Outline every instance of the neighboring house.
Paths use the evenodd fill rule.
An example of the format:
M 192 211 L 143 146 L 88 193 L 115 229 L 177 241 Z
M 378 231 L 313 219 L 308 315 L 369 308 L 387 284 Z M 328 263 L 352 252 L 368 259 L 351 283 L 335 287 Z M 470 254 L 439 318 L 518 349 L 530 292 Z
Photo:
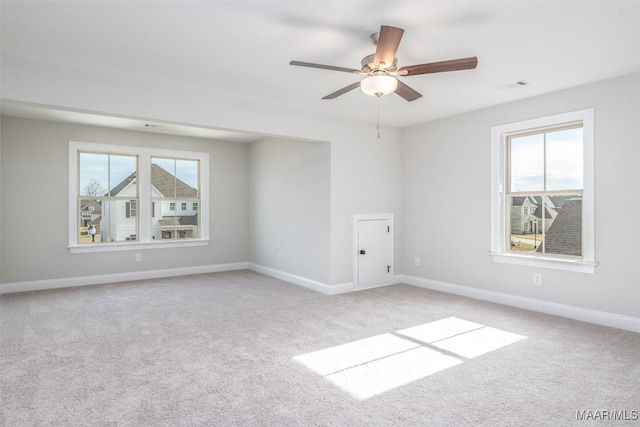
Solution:
M 190 186 L 156 164 L 152 164 L 151 169 L 152 191 L 152 218 L 151 231 L 153 239 L 164 239 L 194 237 L 198 237 L 198 194 L 197 189 Z M 114 241 L 137 240 L 136 230 L 138 210 L 137 205 L 136 173 L 134 172 L 110 190 L 111 197 L 130 197 L 130 200 L 112 200 L 105 203 L 102 221 L 102 241 Z
M 526 234 L 532 232 L 533 228 L 533 215 L 538 207 L 536 200 L 532 197 L 526 196 L 520 197 L 513 197 L 512 200 L 510 216 L 511 228 L 511 234 Z
M 544 242 L 544 249 L 545 253 L 575 256 L 582 256 L 582 202 L 580 198 L 573 198 L 563 200 L 562 208 L 558 209 L 558 213 L 547 233 Z M 542 245 L 537 250 L 537 252 L 542 252 Z
M 558 214 L 557 210 L 558 206 L 554 200 L 564 203 L 566 196 L 523 196 L 521 197 L 513 197 L 512 201 L 510 217 L 511 227 L 511 234 L 516 234 L 541 233 L 543 225 L 546 233 L 548 231 Z
M 102 206 L 98 201 L 94 200 L 84 200 L 81 204 L 80 208 L 81 228 L 81 234 L 87 234 L 87 229 L 90 225 L 94 225 L 97 229 L 97 234 L 100 234 L 100 225 L 102 217 Z

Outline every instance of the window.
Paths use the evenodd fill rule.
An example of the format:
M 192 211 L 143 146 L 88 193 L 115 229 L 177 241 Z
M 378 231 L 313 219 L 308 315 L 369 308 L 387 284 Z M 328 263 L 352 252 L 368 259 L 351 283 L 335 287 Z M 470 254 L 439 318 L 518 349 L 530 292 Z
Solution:
M 195 159 L 159 157 L 151 156 L 151 175 L 152 185 L 151 198 L 160 208 L 160 212 L 156 212 L 152 228 L 153 239 L 186 239 L 199 237 L 200 231 L 200 221 L 198 213 L 193 210 L 189 211 L 186 206 L 196 204 L 200 197 L 200 176 L 201 162 Z M 176 211 L 176 203 L 180 203 L 180 213 Z M 169 205 L 169 211 L 164 213 L 165 207 Z
M 78 220 L 74 231 L 78 244 L 90 244 L 110 242 L 124 242 L 132 235 L 136 235 L 138 226 L 135 216 L 135 212 L 138 194 L 137 184 L 133 178 L 136 176 L 138 159 L 135 155 L 80 151 L 77 155 L 78 172 L 77 186 L 78 184 L 75 210 L 78 214 Z M 89 234 L 89 227 L 95 227 Z M 133 215 L 131 215 L 131 205 L 133 205 Z
M 129 200 L 131 201 L 127 202 L 125 212 L 125 216 L 128 218 L 134 218 L 136 217 L 137 209 L 137 201 L 135 200 Z
M 495 261 L 548 268 L 563 269 L 584 272 L 593 272 L 595 265 L 594 230 L 593 167 L 593 109 L 581 111 L 495 127 L 492 131 L 492 253 Z
M 208 154 L 201 153 L 77 142 L 69 142 L 69 247 L 72 252 L 87 252 L 138 249 L 142 246 L 157 247 L 208 245 L 208 211 L 197 212 L 196 206 L 207 199 L 208 163 Z M 180 203 L 181 211 L 177 215 L 175 203 Z M 186 206 L 195 206 L 191 211 Z
M 198 203 L 196 202 L 194 202 L 192 206 L 193 211 L 197 211 L 198 209 Z

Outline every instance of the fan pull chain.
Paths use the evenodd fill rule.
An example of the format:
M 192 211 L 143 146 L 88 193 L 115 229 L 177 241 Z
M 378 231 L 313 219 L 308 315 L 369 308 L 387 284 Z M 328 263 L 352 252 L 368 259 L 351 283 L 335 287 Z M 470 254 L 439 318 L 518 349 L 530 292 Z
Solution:
M 379 141 L 381 136 L 380 129 L 380 96 L 378 96 L 377 105 L 377 121 L 376 126 L 377 134 L 377 138 Z

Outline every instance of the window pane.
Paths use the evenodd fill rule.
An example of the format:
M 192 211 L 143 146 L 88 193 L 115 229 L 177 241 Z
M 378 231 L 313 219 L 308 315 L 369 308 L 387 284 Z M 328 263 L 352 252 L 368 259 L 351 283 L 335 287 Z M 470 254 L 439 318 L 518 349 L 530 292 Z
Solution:
M 100 243 L 102 211 L 102 201 L 91 199 L 81 199 L 79 205 L 79 220 L 79 243 Z
M 198 197 L 198 172 L 199 161 L 158 158 L 152 158 L 152 182 L 153 186 L 152 193 L 152 197 L 166 197 L 171 198 L 178 197 L 185 198 Z
M 80 206 L 79 243 L 117 242 L 132 241 L 137 240 L 137 227 L 136 214 L 137 200 L 108 200 L 80 199 Z
M 579 194 L 572 196 L 558 196 L 548 198 L 554 203 L 557 214 L 550 225 L 547 231 L 544 244 L 544 253 L 569 256 L 582 256 L 582 198 Z
M 583 128 L 571 129 L 547 133 L 546 149 L 547 169 L 546 171 L 547 175 L 546 190 L 574 190 L 583 188 Z
M 582 256 L 582 213 L 581 198 L 580 194 L 550 196 L 541 194 L 530 196 L 510 196 L 510 251 L 521 253 L 532 253 L 569 256 Z
M 109 170 L 110 196 L 116 196 L 120 197 L 125 196 L 137 196 L 137 182 L 136 178 L 137 160 L 136 156 L 114 155 L 109 155 Z
M 83 153 L 79 153 L 79 186 L 79 194 L 83 196 L 106 196 L 109 186 L 108 173 L 108 168 L 109 156 L 105 154 Z
M 79 160 L 80 171 L 79 175 L 80 191 L 80 196 L 137 196 L 136 183 L 137 158 L 135 156 L 100 154 L 94 153 L 80 153 Z
M 544 191 L 544 134 L 526 136 L 510 138 L 510 170 L 511 174 L 510 189 L 511 192 L 531 191 Z
M 543 237 L 541 215 L 542 209 L 541 196 L 528 196 L 516 197 L 510 196 L 510 250 L 516 252 L 521 252 L 535 253 L 540 246 Z
M 194 204 L 198 203 L 194 201 L 182 202 L 177 203 L 181 208 L 178 210 L 171 210 L 171 206 L 176 201 L 159 200 L 155 200 L 154 214 L 152 218 L 152 239 L 170 239 L 193 238 L 199 237 L 199 221 L 197 211 L 193 209 Z M 181 209 L 184 205 L 185 209 Z

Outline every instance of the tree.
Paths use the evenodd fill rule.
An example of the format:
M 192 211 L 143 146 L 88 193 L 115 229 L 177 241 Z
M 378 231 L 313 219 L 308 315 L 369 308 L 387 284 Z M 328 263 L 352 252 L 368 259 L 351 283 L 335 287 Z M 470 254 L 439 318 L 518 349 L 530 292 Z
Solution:
M 85 186 L 83 191 L 83 195 L 88 196 L 101 196 L 105 195 L 106 191 L 106 190 L 102 185 L 101 183 L 96 180 L 91 180 Z

